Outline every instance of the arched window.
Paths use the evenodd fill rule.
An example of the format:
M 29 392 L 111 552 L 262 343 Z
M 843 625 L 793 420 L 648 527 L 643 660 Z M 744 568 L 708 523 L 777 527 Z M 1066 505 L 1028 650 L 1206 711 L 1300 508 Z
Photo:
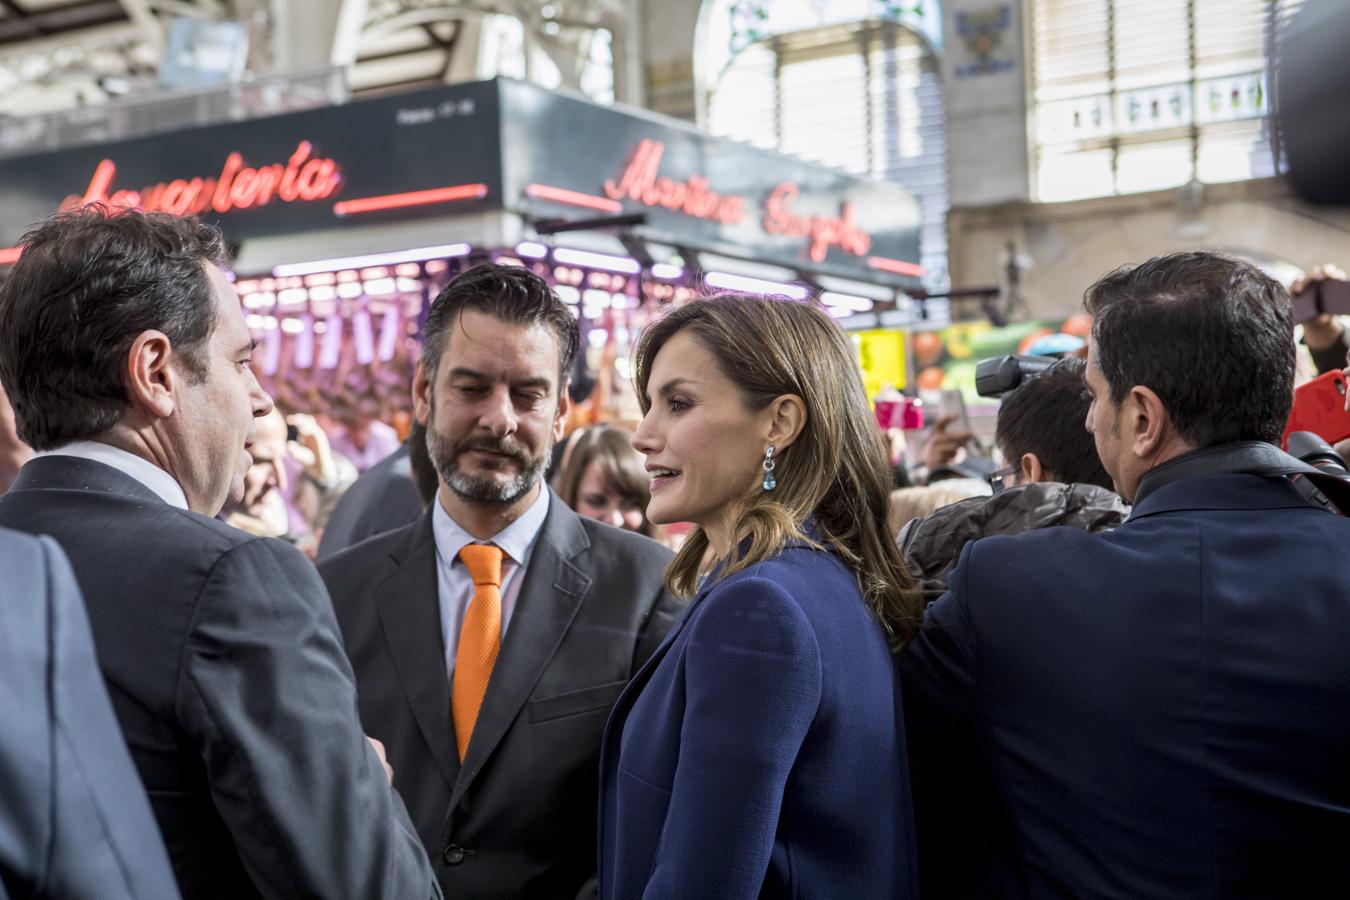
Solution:
M 701 45 L 706 49 L 698 64 L 708 90 L 706 125 L 712 133 L 808 159 L 853 173 L 898 182 L 913 192 L 922 206 L 921 256 L 927 287 L 938 290 L 948 285 L 946 219 L 949 204 L 944 104 L 934 46 L 941 46 L 937 0 L 898 2 L 863 0 L 748 2 L 744 0 L 718 0 L 705 9 Z

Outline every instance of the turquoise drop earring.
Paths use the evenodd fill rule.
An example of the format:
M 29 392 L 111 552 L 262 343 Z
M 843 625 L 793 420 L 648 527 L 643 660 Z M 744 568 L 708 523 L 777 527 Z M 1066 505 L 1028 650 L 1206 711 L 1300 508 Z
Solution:
M 766 451 L 762 465 L 764 472 L 762 487 L 764 491 L 772 491 L 776 488 L 777 482 L 774 472 L 775 466 L 775 461 L 773 458 L 774 450 L 773 446 L 769 446 Z

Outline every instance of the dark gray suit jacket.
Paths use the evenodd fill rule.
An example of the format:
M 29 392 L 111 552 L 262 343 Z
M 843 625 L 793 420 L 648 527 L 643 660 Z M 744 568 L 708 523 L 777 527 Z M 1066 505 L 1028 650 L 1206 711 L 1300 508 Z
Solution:
M 84 605 L 68 563 L 54 542 L 0 530 L 0 737 L 0 896 L 102 900 L 174 900 L 180 896 L 143 787 L 125 747 L 98 670 Z
M 412 473 L 407 443 L 360 475 L 338 501 L 324 529 L 317 555 L 318 560 L 322 561 L 372 536 L 405 526 L 417 520 L 425 510 Z
M 574 898 L 595 877 L 599 750 L 608 712 L 629 678 L 659 645 L 683 607 L 662 585 L 671 552 L 654 541 L 576 515 L 555 494 L 536 543 L 463 767 L 456 754 L 438 602 L 437 564 L 431 513 L 406 528 L 371 539 L 321 564 L 357 677 L 362 722 L 370 734 L 385 743 L 399 789 L 433 861 L 447 897 L 465 900 L 488 898 Z
M 99 660 L 115 711 L 153 807 L 183 894 L 189 898 L 300 897 L 423 898 L 438 892 L 427 859 L 358 722 L 354 682 L 325 591 L 313 568 L 297 550 L 279 541 L 252 537 L 221 522 L 170 506 L 136 480 L 105 464 L 52 455 L 27 462 L 11 490 L 0 499 L 0 525 L 53 536 L 67 553 L 85 597 Z

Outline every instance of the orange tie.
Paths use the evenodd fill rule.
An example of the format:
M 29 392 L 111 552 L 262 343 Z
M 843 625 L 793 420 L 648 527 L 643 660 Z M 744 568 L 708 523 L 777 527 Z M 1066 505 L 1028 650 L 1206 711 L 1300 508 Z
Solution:
M 475 590 L 461 626 L 453 678 L 451 705 L 459 759 L 463 762 L 483 701 L 484 695 L 500 649 L 502 613 L 500 588 L 503 551 L 494 545 L 470 544 L 463 547 L 459 554 L 475 584 Z

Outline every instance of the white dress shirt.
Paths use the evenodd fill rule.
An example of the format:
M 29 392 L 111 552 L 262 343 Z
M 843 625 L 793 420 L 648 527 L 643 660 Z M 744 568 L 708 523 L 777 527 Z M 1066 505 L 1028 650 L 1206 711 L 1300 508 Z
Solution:
M 469 543 L 493 544 L 504 552 L 502 583 L 500 589 L 502 605 L 501 625 L 504 638 L 509 625 L 527 566 L 548 511 L 550 491 L 542 484 L 539 497 L 520 517 L 487 541 L 478 541 L 455 522 L 445 510 L 438 497 L 433 508 L 433 532 L 437 555 L 439 605 L 447 675 L 452 684 L 461 626 L 474 592 L 474 584 L 465 564 L 459 558 L 459 551 Z
M 147 460 L 128 451 L 102 442 L 82 440 L 71 442 L 53 450 L 35 453 L 33 458 L 48 456 L 69 456 L 105 464 L 120 471 L 144 485 L 170 505 L 185 510 L 189 508 L 185 494 L 181 487 L 168 472 Z

